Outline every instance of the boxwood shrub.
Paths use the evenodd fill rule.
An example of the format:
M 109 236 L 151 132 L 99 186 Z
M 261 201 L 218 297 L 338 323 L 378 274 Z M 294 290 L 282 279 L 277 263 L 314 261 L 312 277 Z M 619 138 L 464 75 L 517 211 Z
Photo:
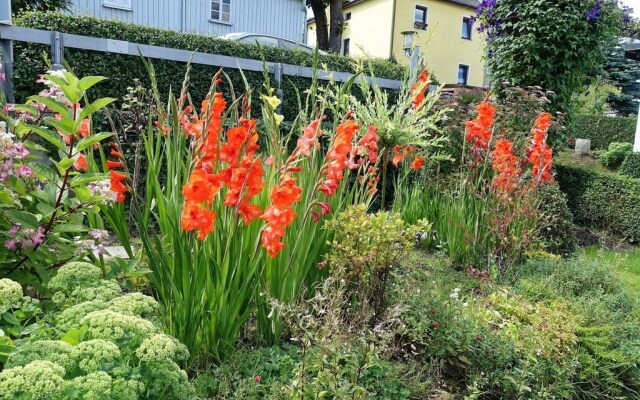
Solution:
M 127 41 L 137 43 L 183 49 L 243 58 L 260 59 L 261 55 L 257 45 L 229 41 L 201 35 L 182 33 L 115 21 L 108 21 L 86 16 L 79 17 L 57 13 L 27 12 L 15 18 L 14 24 L 18 26 Z M 111 54 L 66 48 L 64 54 L 65 62 L 80 76 L 97 75 L 109 77 L 110 82 L 97 90 L 96 96 L 121 98 L 136 77 L 146 84 L 149 80 L 141 58 L 127 55 Z M 15 94 L 18 102 L 41 89 L 35 79 L 46 70 L 46 59 L 50 53 L 49 46 L 20 42 L 15 42 L 14 47 L 15 68 L 14 72 Z M 186 70 L 186 63 L 164 60 L 152 59 L 161 93 L 167 93 L 170 87 L 179 92 Z M 262 47 L 262 55 L 266 61 L 279 62 L 302 66 L 313 66 L 313 54 L 270 47 Z M 202 99 L 210 87 L 211 78 L 217 67 L 193 64 L 190 76 L 190 94 L 196 102 Z M 291 118 L 298 112 L 296 91 L 301 92 L 310 86 L 310 79 L 286 76 L 283 82 L 285 116 Z M 373 59 L 368 61 L 375 76 L 392 79 L 402 79 L 405 70 L 403 66 L 384 60 Z M 334 55 L 320 55 L 320 65 L 326 65 L 329 70 L 353 72 L 352 58 Z M 251 88 L 259 89 L 264 81 L 262 72 L 244 71 Z M 243 92 L 244 85 L 240 71 L 226 69 L 236 89 Z
M 581 115 L 573 115 L 567 125 L 569 137 L 585 139 L 591 139 L 591 150 L 606 150 L 611 142 L 620 142 L 633 143 L 635 135 L 637 117 L 620 117 Z
M 561 190 L 567 194 L 568 204 L 577 225 L 602 229 L 622 236 L 634 243 L 640 241 L 640 180 L 618 175 L 593 171 L 588 171 L 579 167 L 563 164 L 556 164 L 557 177 Z
M 627 155 L 621 166 L 620 170 L 620 174 L 630 177 L 640 179 L 640 153 L 632 153 Z

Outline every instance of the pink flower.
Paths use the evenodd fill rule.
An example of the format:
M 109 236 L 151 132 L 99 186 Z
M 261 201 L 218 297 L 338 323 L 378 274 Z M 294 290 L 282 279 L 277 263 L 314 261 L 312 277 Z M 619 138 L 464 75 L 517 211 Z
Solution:
M 15 224 L 8 232 L 11 236 L 15 235 L 19 230 L 20 229 L 20 225 L 19 224 Z
M 27 178 L 33 178 L 35 177 L 35 173 L 33 171 L 29 166 L 25 165 L 22 165 L 15 169 L 15 173 L 18 177 Z
M 15 250 L 17 244 L 17 240 L 15 239 L 11 239 L 6 241 L 5 240 L 4 247 L 10 250 Z
M 34 235 L 31 239 L 34 246 L 37 245 L 41 244 L 44 242 L 45 234 L 44 236 L 45 231 L 43 227 L 42 226 L 38 228 L 38 229 Z

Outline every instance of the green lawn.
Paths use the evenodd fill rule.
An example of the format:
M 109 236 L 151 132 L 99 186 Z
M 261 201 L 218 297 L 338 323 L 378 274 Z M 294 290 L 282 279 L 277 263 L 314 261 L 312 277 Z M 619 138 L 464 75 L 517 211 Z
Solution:
M 631 292 L 640 296 L 640 248 L 635 248 L 629 251 L 621 251 L 604 249 L 599 246 L 591 246 L 581 250 L 580 257 L 596 258 L 615 267 L 620 273 L 620 277 Z

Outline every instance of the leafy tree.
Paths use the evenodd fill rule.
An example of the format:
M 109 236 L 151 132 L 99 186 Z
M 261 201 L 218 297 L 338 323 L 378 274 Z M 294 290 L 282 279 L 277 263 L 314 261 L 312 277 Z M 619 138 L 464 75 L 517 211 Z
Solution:
M 46 11 L 61 11 L 68 10 L 71 5 L 71 0 L 11 0 L 11 9 L 13 14 L 17 14 L 20 12 L 29 10 Z
M 603 50 L 620 31 L 624 19 L 625 13 L 617 7 L 617 0 L 481 0 L 477 11 L 480 31 L 486 33 L 487 45 L 487 64 L 491 71 L 493 84 L 496 88 L 504 81 L 520 86 L 541 86 L 556 93 L 553 99 L 553 108 L 564 111 L 568 108 L 572 93 L 576 91 L 583 85 L 586 75 L 604 62 Z
M 608 101 L 612 109 L 621 115 L 633 115 L 637 114 L 639 105 L 637 101 L 640 97 L 640 66 L 640 61 L 626 57 L 623 44 L 618 43 L 606 52 L 607 61 L 603 68 L 604 70 L 604 77 L 611 81 L 617 87 L 621 88 L 621 93 L 613 94 L 609 96 Z
M 307 0 L 307 6 L 311 7 L 313 12 L 316 25 L 316 29 L 317 45 L 319 49 L 338 53 L 341 51 L 342 39 L 342 32 L 344 28 L 343 3 L 344 0 Z M 328 20 L 326 11 L 329 6 L 329 18 Z

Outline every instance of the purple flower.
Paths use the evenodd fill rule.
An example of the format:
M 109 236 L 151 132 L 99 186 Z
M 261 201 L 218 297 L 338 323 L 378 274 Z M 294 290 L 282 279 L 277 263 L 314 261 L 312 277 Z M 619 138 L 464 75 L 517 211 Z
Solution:
M 8 232 L 11 236 L 15 235 L 19 230 L 20 229 L 20 225 L 19 224 L 15 224 Z
M 601 9 L 604 5 L 604 0 L 597 0 L 589 11 L 587 11 L 586 16 L 589 21 L 592 21 L 596 20 L 600 17 L 602 13 L 602 9 Z
M 15 239 L 11 239 L 6 241 L 5 240 L 4 247 L 10 250 L 15 250 L 17 244 L 17 240 Z
M 6 75 L 4 73 L 0 73 L 0 81 L 5 81 L 6 79 Z
M 45 235 L 45 231 L 44 229 L 41 225 L 37 230 L 33 237 L 32 236 L 31 240 L 34 246 L 37 245 L 42 244 L 44 241 Z
M 35 173 L 33 171 L 29 166 L 25 165 L 22 165 L 15 169 L 15 173 L 18 177 L 27 178 L 27 179 L 35 177 Z
M 109 235 L 108 234 L 107 232 L 103 230 L 93 229 L 88 232 L 88 235 L 97 240 L 105 238 Z

